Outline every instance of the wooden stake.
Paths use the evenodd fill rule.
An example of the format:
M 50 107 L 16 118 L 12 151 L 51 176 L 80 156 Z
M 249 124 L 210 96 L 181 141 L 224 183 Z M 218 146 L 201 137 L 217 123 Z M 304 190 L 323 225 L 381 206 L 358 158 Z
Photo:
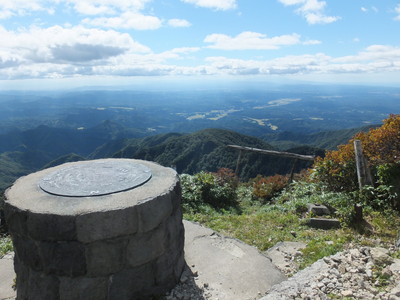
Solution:
M 296 165 L 298 161 L 298 158 L 296 158 L 293 163 L 290 175 L 289 183 L 292 183 L 293 181 L 294 173 Z
M 362 149 L 361 141 L 355 139 L 354 144 L 356 163 L 359 188 L 361 192 L 365 185 L 373 185 L 372 178 L 368 165 L 367 161 L 363 154 Z M 363 213 L 362 206 L 357 202 L 354 206 L 354 221 L 358 223 L 363 222 Z
M 357 172 L 359 187 L 360 191 L 366 185 L 372 185 L 372 177 L 370 171 L 368 167 L 367 162 L 363 155 L 361 141 L 359 140 L 355 140 L 354 142 L 355 156 L 356 160 Z
M 238 178 L 239 179 L 240 179 L 239 170 L 240 163 L 242 154 L 242 150 L 240 150 L 239 153 L 237 161 L 235 173 Z

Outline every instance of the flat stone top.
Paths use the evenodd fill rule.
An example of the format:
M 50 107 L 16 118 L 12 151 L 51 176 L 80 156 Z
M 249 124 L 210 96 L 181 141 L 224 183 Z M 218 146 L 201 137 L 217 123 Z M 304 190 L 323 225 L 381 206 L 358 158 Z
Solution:
M 89 213 L 123 209 L 129 207 L 151 200 L 159 196 L 167 193 L 176 186 L 179 179 L 175 170 L 161 166 L 153 162 L 130 159 L 99 159 L 101 160 L 73 162 L 47 169 L 19 178 L 10 189 L 6 190 L 6 202 L 12 206 L 16 207 L 22 210 L 28 210 L 32 212 L 39 213 L 62 215 L 76 215 Z M 110 164 L 139 164 L 151 171 L 151 178 L 145 183 L 132 189 L 124 191 L 94 197 L 88 196 L 76 196 L 54 195 L 44 191 L 39 184 L 42 179 L 62 171 L 67 168 L 78 168 L 90 162 Z M 108 178 L 112 181 L 116 178 Z
M 58 169 L 41 179 L 39 183 L 40 188 L 46 192 L 54 195 L 76 197 L 84 197 L 105 195 L 132 189 L 146 183 L 151 177 L 151 170 L 142 164 L 116 160 L 109 160 L 107 161 L 90 161 Z

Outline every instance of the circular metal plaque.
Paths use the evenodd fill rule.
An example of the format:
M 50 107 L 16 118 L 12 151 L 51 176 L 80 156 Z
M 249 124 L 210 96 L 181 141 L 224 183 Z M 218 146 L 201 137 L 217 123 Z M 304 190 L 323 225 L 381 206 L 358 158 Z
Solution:
M 108 161 L 98 161 L 84 162 L 68 167 L 62 168 L 41 179 L 39 183 L 40 188 L 48 193 L 61 196 L 80 197 L 97 196 L 110 194 L 125 191 L 139 186 L 147 182 L 152 176 L 150 169 L 141 164 L 123 161 L 112 160 Z

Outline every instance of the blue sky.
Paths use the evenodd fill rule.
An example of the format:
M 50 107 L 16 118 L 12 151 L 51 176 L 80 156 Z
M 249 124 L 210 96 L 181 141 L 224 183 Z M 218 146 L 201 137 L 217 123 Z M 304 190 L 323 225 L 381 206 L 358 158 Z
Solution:
M 400 85 L 400 0 L 332 0 L 328 1 L 310 0 L 0 0 L 0 88 L 27 88 L 40 86 L 119 85 L 142 80 L 193 80 L 206 79 L 280 81 L 294 80 L 348 83 L 383 84 Z

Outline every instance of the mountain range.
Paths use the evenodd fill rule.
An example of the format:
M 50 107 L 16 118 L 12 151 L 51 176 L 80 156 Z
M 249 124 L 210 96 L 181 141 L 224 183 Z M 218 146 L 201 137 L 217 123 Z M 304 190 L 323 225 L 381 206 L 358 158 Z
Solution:
M 161 134 L 145 137 L 133 137 L 136 133 L 115 122 L 105 121 L 100 124 L 91 128 L 81 130 L 66 128 L 56 128 L 43 125 L 24 131 L 15 131 L 0 135 L 0 189 L 4 189 L 12 184 L 16 178 L 38 170 L 71 161 L 112 157 L 117 158 L 134 158 L 154 161 L 166 166 L 175 168 L 178 173 L 186 173 L 193 174 L 200 171 L 216 171 L 220 168 L 226 168 L 235 169 L 238 155 L 238 151 L 226 146 L 231 144 L 268 150 L 283 150 L 299 154 L 324 155 L 324 148 L 332 148 L 337 145 L 348 141 L 355 132 L 368 129 L 369 127 L 347 130 L 343 130 L 300 135 L 286 132 L 273 135 L 265 135 L 263 139 L 242 134 L 230 130 L 218 129 L 206 129 L 190 133 L 171 133 Z M 292 169 L 293 159 L 263 155 L 255 153 L 245 153 L 242 157 L 240 165 L 240 176 L 242 181 L 259 175 L 287 174 Z M 298 162 L 296 170 L 310 166 L 310 162 Z M 290 144 L 290 149 L 282 146 Z

